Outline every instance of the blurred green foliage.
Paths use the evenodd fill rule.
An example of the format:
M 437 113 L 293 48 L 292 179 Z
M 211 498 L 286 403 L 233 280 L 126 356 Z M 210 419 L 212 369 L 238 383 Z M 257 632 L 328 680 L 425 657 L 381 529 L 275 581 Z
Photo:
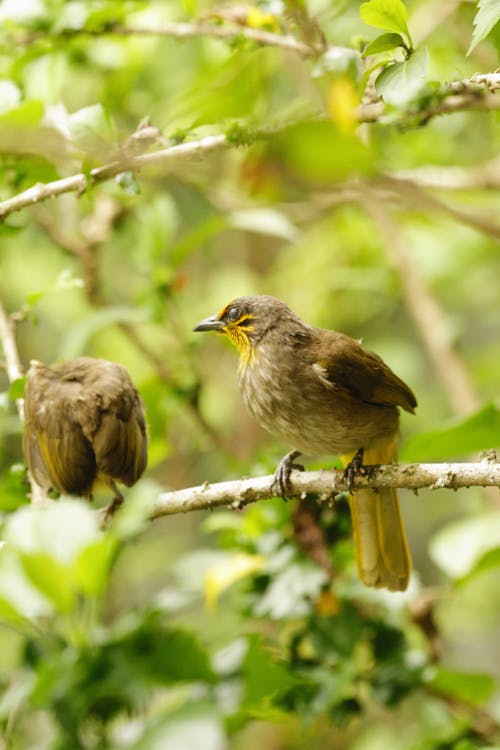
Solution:
M 159 1 L 5 0 L 0 6 L 0 201 L 33 186 L 77 174 L 134 154 L 225 133 L 230 146 L 196 160 L 178 159 L 96 184 L 81 195 L 65 194 L 11 214 L 0 226 L 0 296 L 14 321 L 21 362 L 35 358 L 47 363 L 84 354 L 117 360 L 127 365 L 147 406 L 150 439 L 148 476 L 132 489 L 110 530 L 100 531 L 94 509 L 65 498 L 47 508 L 29 506 L 15 402 L 22 394 L 22 381 L 0 383 L 0 748 L 178 750 L 349 748 L 356 750 L 471 750 L 500 746 L 499 514 L 481 490 L 401 493 L 416 571 L 408 593 L 394 594 L 366 589 L 357 581 L 347 502 L 316 510 L 335 579 L 302 548 L 294 526 L 297 504 L 271 500 L 245 510 L 146 520 L 159 490 L 270 472 L 286 448 L 263 434 L 243 409 L 237 392 L 235 351 L 215 337 L 195 337 L 192 326 L 242 293 L 269 293 L 283 298 L 310 323 L 347 332 L 378 352 L 418 394 L 417 417 L 402 417 L 403 461 L 461 459 L 500 444 L 498 389 L 500 278 L 498 211 L 499 114 L 476 107 L 432 117 L 450 94 L 447 82 L 497 70 L 500 39 L 498 3 L 383 0 L 353 3 L 342 0 L 262 0 L 251 6 L 190 0 Z M 471 399 L 461 408 L 429 351 L 432 337 L 446 354 L 452 346 L 470 380 Z M 416 278 L 444 314 L 445 330 L 428 318 L 424 335 L 408 290 Z M 313 50 L 310 57 L 248 37 L 247 30 L 293 37 Z M 353 112 L 383 95 L 385 113 L 360 126 Z M 166 27 L 171 22 L 201 23 L 213 31 L 177 39 Z M 395 225 L 389 234 L 374 217 L 373 199 Z

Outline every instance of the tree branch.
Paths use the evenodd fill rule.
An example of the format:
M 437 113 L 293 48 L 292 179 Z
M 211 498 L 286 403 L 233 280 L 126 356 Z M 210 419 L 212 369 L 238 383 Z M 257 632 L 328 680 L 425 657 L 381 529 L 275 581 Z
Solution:
M 291 35 L 276 33 L 235 23 L 228 23 L 223 25 L 205 22 L 164 22 L 154 26 L 145 26 L 135 27 L 115 24 L 99 29 L 64 29 L 58 36 L 66 38 L 85 35 L 95 37 L 101 37 L 106 35 L 121 36 L 143 36 L 168 37 L 181 41 L 185 39 L 199 37 L 216 38 L 232 41 L 244 39 L 260 45 L 275 47 L 297 54 L 304 58 L 316 56 L 322 52 L 322 47 L 305 43 Z M 47 32 L 31 32 L 12 36 L 13 43 L 17 45 L 28 45 L 46 37 Z
M 277 47 L 304 57 L 314 57 L 321 53 L 322 49 L 305 43 L 288 34 L 281 34 L 237 24 L 218 25 L 207 23 L 165 22 L 157 26 L 151 27 L 131 27 L 116 25 L 112 27 L 111 32 L 120 35 L 137 35 L 166 36 L 181 40 L 192 37 L 212 37 L 231 40 L 245 39 L 261 45 Z
M 17 348 L 15 337 L 15 325 L 14 318 L 8 315 L 0 299 L 0 343 L 3 349 L 5 357 L 5 365 L 8 378 L 10 383 L 22 377 L 23 372 Z M 31 476 L 29 476 L 31 488 L 31 498 L 33 503 L 42 503 L 48 501 L 48 497 L 43 488 L 39 486 Z M 16 406 L 21 422 L 24 423 L 24 399 L 20 398 L 16 400 Z
M 8 379 L 10 383 L 22 377 L 23 373 L 15 339 L 15 323 L 11 316 L 8 315 L 0 299 L 0 342 L 4 351 L 5 361 L 5 367 Z M 24 417 L 24 400 L 20 398 L 16 400 L 16 405 L 20 419 L 23 421 Z
M 287 129 L 293 123 L 287 122 L 279 125 L 252 130 L 247 133 L 242 129 L 242 138 L 223 133 L 137 155 L 124 154 L 105 165 L 92 169 L 88 175 L 80 173 L 46 183 L 39 183 L 0 203 L 0 222 L 12 213 L 54 197 L 71 192 L 84 193 L 89 187 L 108 180 L 126 171 L 139 172 L 146 167 L 162 167 L 172 162 L 203 158 L 212 153 L 243 145 L 247 146 L 260 139 L 268 138 Z M 426 121 L 435 115 L 465 110 L 500 110 L 500 97 L 497 92 L 500 88 L 500 74 L 484 74 L 461 81 L 449 83 L 450 94 L 438 104 L 413 113 L 401 113 L 401 119 L 416 117 L 421 121 Z M 358 110 L 358 122 L 374 123 L 385 115 L 385 106 L 383 102 L 364 104 Z
M 425 488 L 434 489 L 455 489 L 476 486 L 500 486 L 500 464 L 492 452 L 480 461 L 473 463 L 457 463 L 389 465 L 370 467 L 369 476 L 356 476 L 353 485 L 354 489 L 393 487 L 406 488 L 414 491 Z M 151 518 L 200 510 L 210 510 L 222 506 L 239 510 L 248 504 L 273 497 L 279 497 L 279 491 L 273 486 L 273 475 L 212 484 L 206 483 L 196 487 L 161 493 L 151 512 Z M 309 472 L 292 471 L 290 482 L 289 497 L 302 497 L 308 493 L 318 494 L 323 502 L 331 502 L 337 493 L 349 491 L 343 478 L 344 470 L 322 470 Z

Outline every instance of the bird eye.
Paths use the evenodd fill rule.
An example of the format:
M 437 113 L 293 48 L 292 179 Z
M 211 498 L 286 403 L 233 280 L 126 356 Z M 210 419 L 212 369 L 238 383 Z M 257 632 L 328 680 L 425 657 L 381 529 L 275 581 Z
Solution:
M 228 321 L 235 322 L 240 318 L 241 314 L 241 309 L 237 306 L 232 306 L 228 309 L 227 314 Z

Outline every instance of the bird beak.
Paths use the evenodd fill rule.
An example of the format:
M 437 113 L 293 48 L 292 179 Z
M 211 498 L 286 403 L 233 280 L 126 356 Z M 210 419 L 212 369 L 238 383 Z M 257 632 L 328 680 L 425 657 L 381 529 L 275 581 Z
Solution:
M 213 331 L 222 331 L 225 327 L 225 323 L 218 319 L 217 315 L 213 315 L 206 318 L 201 321 L 192 329 L 196 332 Z

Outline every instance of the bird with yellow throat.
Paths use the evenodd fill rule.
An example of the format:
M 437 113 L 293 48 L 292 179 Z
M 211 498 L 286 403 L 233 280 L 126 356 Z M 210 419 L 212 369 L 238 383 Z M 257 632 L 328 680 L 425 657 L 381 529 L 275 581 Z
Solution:
M 348 476 L 365 464 L 396 463 L 400 407 L 412 414 L 417 404 L 414 393 L 376 354 L 364 348 L 358 341 L 336 331 L 316 328 L 302 321 L 284 302 L 267 295 L 239 297 L 228 304 L 218 313 L 203 320 L 195 326 L 194 331 L 214 331 L 226 335 L 240 352 L 238 378 L 244 404 L 262 427 L 294 448 L 282 459 L 275 473 L 275 481 L 284 497 L 295 458 L 301 454 L 339 454 L 348 465 Z M 407 589 L 411 568 L 411 559 L 400 510 L 397 490 L 392 488 L 356 490 L 349 497 L 359 576 L 366 585 L 398 591 Z

